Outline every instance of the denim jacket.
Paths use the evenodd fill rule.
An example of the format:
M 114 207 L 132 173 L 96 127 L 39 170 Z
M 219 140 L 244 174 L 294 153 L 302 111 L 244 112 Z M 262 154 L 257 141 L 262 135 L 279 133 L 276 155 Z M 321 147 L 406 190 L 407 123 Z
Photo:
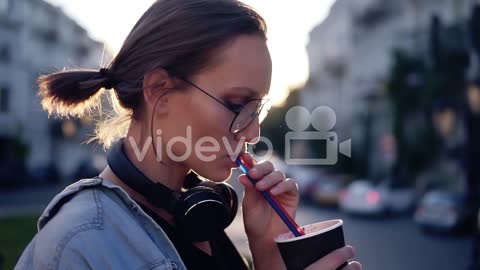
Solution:
M 174 246 L 165 233 L 122 188 L 107 179 L 93 178 L 80 180 L 68 186 L 53 198 L 40 217 L 37 224 L 38 231 L 34 237 L 23 252 L 14 269 L 18 270 L 45 269 L 49 270 L 60 269 L 116 269 L 159 270 L 186 269 L 184 264 Z

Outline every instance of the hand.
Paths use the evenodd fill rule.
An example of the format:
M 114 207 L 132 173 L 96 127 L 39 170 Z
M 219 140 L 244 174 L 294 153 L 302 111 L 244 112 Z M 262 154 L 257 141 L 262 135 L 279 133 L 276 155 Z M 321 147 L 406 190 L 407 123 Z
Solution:
M 264 161 L 257 164 L 253 158 L 247 151 L 241 154 L 245 161 L 252 166 L 248 174 L 252 178 L 258 181 L 255 186 L 251 182 L 245 174 L 239 175 L 239 181 L 245 186 L 245 190 L 242 207 L 243 207 L 243 214 L 245 229 L 250 242 L 274 243 L 273 239 L 278 235 L 289 231 L 288 228 L 264 198 L 258 191 L 262 191 L 269 190 L 273 194 L 291 217 L 294 218 L 299 202 L 299 194 L 297 184 L 295 180 L 288 178 L 281 172 L 276 170 L 270 161 Z
M 276 170 L 271 162 L 267 161 L 257 163 L 249 153 L 246 152 L 241 154 L 247 164 L 252 165 L 248 175 L 258 182 L 254 186 L 245 174 L 239 175 L 239 180 L 245 187 L 245 191 L 242 205 L 244 224 L 252 253 L 255 269 L 286 269 L 275 242 L 273 238 L 282 233 L 289 232 L 288 228 L 260 193 L 259 191 L 269 190 L 292 218 L 295 218 L 295 214 L 299 203 L 299 193 L 297 184 L 295 180 L 289 178 L 285 178 L 284 174 Z M 353 247 L 347 246 L 331 253 L 309 266 L 307 270 L 334 270 L 353 257 L 354 253 Z M 352 262 L 341 270 L 362 270 L 361 264 L 357 262 Z
M 305 270 L 335 270 L 345 262 L 354 257 L 355 253 L 354 248 L 350 246 L 346 246 L 336 250 L 322 258 L 306 268 Z M 340 270 L 362 270 L 362 265 L 358 262 L 354 261 L 350 263 L 345 267 Z

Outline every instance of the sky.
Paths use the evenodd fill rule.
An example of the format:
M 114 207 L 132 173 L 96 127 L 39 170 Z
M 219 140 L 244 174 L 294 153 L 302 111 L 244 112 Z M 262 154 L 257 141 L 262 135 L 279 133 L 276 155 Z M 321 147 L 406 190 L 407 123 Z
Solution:
M 306 51 L 310 30 L 325 18 L 334 0 L 298 0 L 294 1 L 256 0 L 241 0 L 256 9 L 266 20 L 268 29 L 268 46 L 271 54 L 273 66 L 272 82 L 270 92 L 270 97 L 274 105 L 281 105 L 288 95 L 288 90 L 304 83 L 308 76 L 308 59 Z M 105 42 L 107 47 L 115 54 L 120 48 L 130 30 L 143 13 L 155 1 L 151 0 L 121 1 L 114 0 L 46 0 L 61 8 L 87 30 L 94 39 Z

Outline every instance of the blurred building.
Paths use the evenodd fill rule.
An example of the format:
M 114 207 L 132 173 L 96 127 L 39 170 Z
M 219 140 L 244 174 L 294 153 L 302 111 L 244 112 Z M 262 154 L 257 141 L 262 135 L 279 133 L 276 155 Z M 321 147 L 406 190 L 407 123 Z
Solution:
M 374 0 L 353 1 L 349 0 L 337 0 L 332 7 L 327 18 L 311 31 L 307 49 L 309 57 L 310 72 L 309 79 L 301 93 L 301 104 L 310 109 L 320 105 L 327 105 L 335 110 L 337 118 L 336 130 L 341 140 L 351 138 L 353 149 L 361 148 L 360 152 L 369 154 L 371 171 L 382 170 L 382 162 L 390 153 L 382 153 L 381 142 L 391 134 L 391 112 L 385 97 L 384 85 L 388 77 L 392 61 L 392 50 L 398 48 L 421 54 L 427 52 L 430 22 L 432 14 L 437 14 L 446 25 L 467 18 L 470 14 L 473 0 L 406 0 L 402 1 Z M 364 132 L 367 125 L 370 131 Z
M 32 169 L 53 165 L 59 168 L 61 175 L 70 175 L 82 161 L 89 159 L 87 146 L 79 144 L 86 139 L 84 133 L 92 128 L 93 124 L 88 119 L 78 120 L 62 120 L 51 118 L 42 110 L 37 92 L 36 80 L 39 75 L 66 68 L 78 67 L 83 68 L 99 68 L 103 59 L 109 60 L 110 54 L 105 52 L 103 44 L 90 38 L 86 30 L 65 14 L 61 9 L 41 0 L 0 0 L 0 145 L 2 151 L 2 162 L 8 159 L 25 159 L 27 168 Z M 24 144 L 24 151 L 17 151 L 9 146 Z

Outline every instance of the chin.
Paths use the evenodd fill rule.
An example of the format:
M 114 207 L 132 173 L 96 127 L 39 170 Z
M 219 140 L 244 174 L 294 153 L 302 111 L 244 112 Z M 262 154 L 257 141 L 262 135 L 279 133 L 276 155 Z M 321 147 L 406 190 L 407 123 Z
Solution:
M 231 177 L 232 173 L 232 169 L 237 167 L 235 163 L 232 163 L 229 159 L 223 158 L 221 159 L 217 159 L 209 161 L 201 161 L 199 160 L 190 166 L 198 174 L 204 178 L 208 179 L 215 182 L 223 182 L 227 180 Z M 199 170 L 195 170 L 196 167 Z
M 222 167 L 216 167 L 209 169 L 208 168 L 208 172 L 204 174 L 199 174 L 203 177 L 214 182 L 223 182 L 229 179 L 232 174 L 232 168 L 229 168 L 224 166 Z
M 232 173 L 231 174 L 231 169 L 228 169 L 228 171 L 224 169 L 226 171 L 224 172 L 215 173 L 211 178 L 207 178 L 210 180 L 216 182 L 223 182 L 229 179 Z

